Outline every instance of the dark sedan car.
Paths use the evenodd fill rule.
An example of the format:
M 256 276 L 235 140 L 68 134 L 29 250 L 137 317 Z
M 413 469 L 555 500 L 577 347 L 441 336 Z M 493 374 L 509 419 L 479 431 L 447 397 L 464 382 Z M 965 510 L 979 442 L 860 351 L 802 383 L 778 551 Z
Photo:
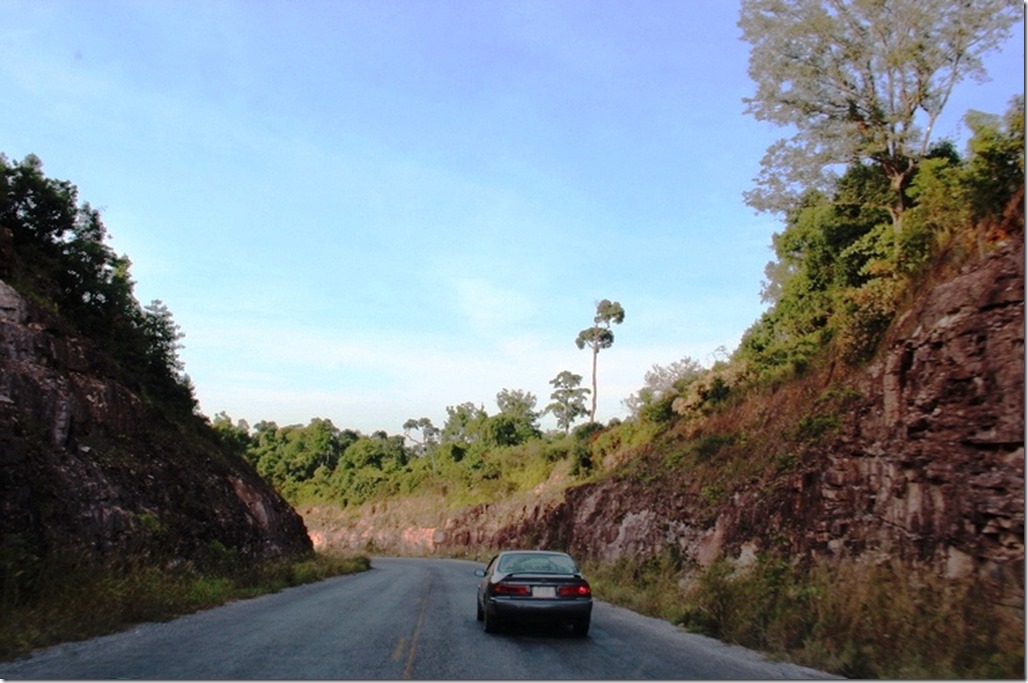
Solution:
M 576 636 L 585 636 L 589 631 L 592 607 L 591 587 L 582 575 L 576 562 L 567 553 L 551 551 L 525 550 L 501 552 L 491 559 L 485 570 L 476 570 L 475 575 L 482 577 L 477 594 L 477 619 L 483 621 L 485 632 L 493 633 L 505 622 L 515 620 L 570 624 Z

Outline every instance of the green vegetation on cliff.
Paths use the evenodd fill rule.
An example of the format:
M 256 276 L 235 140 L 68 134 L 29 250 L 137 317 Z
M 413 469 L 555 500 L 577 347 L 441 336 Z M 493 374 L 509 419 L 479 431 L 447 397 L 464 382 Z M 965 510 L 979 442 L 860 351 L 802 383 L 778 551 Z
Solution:
M 841 432 L 865 397 L 842 380 L 874 360 L 896 319 L 925 292 L 1006 244 L 1023 239 L 1024 145 L 1023 101 L 1017 97 L 1004 117 L 973 112 L 966 117 L 973 134 L 963 158 L 949 144 L 935 145 L 910 180 L 901 233 L 880 205 L 888 179 L 873 167 L 856 163 L 846 171 L 833 194 L 810 192 L 788 215 L 785 228 L 774 239 L 776 260 L 768 265 L 765 295 L 771 308 L 745 335 L 739 348 L 707 369 L 689 358 L 646 374 L 645 385 L 625 402 L 633 414 L 624 422 L 539 434 L 534 396 L 503 390 L 494 415 L 471 403 L 448 407 L 448 421 L 440 430 L 423 418 L 406 423 L 409 440 L 379 432 L 368 437 L 319 419 L 304 427 L 260 423 L 254 431 L 220 414 L 215 426 L 294 502 L 330 504 L 367 512 L 361 503 L 409 498 L 451 514 L 474 504 L 530 497 L 540 484 L 571 486 L 617 480 L 649 488 L 656 497 L 669 486 L 695 499 L 693 524 L 714 524 L 720 511 L 742 492 L 756 492 L 770 506 L 817 449 Z M 1023 625 L 1014 611 L 983 598 L 983 585 L 973 580 L 916 575 L 904 563 L 809 565 L 779 552 L 761 550 L 747 572 L 721 560 L 704 569 L 686 564 L 670 548 L 665 556 L 623 558 L 613 565 L 589 559 L 599 595 L 698 631 L 833 671 L 859 677 L 1009 677 L 1023 671 Z M 739 525 L 760 525 L 759 510 L 743 511 Z M 755 408 L 772 394 L 777 407 Z
M 99 344 L 124 371 L 124 376 L 140 394 L 177 415 L 191 415 L 196 405 L 193 389 L 178 355 L 182 334 L 166 306 L 158 299 L 143 307 L 135 298 L 129 257 L 115 254 L 107 243 L 107 233 L 99 211 L 87 203 L 79 203 L 77 187 L 68 181 L 49 178 L 43 173 L 42 161 L 34 155 L 13 163 L 0 153 L 0 278 L 67 324 L 72 325 L 78 334 Z
M 715 412 L 727 402 L 743 401 L 747 393 L 801 374 L 816 365 L 856 367 L 873 357 L 893 318 L 928 285 L 988 251 L 998 241 L 1023 238 L 1023 220 L 1016 211 L 1024 200 L 1024 100 L 1016 98 L 1004 118 L 972 111 L 966 118 L 973 133 L 964 159 L 948 143 L 934 146 L 910 182 L 903 231 L 897 234 L 881 201 L 888 190 L 888 178 L 875 167 L 856 163 L 843 175 L 833 196 L 811 191 L 788 216 L 785 229 L 774 236 L 776 260 L 768 264 L 764 295 L 771 307 L 746 333 L 735 352 L 706 369 L 689 357 L 666 368 L 656 366 L 638 393 L 625 401 L 635 414 L 623 424 L 584 424 L 566 433 L 540 433 L 535 395 L 506 389 L 498 392 L 496 414 L 470 403 L 447 407 L 448 421 L 438 429 L 426 418 L 408 420 L 406 437 L 379 432 L 367 436 L 316 417 L 306 426 L 260 422 L 253 429 L 223 413 L 212 421 L 227 443 L 233 444 L 292 502 L 356 505 L 378 498 L 428 492 L 440 495 L 454 506 L 483 502 L 537 486 L 548 477 L 555 463 L 566 460 L 578 481 L 602 475 L 600 464 L 615 451 L 643 447 L 659 433 Z M 710 460 L 710 453 L 731 444 L 736 436 L 713 435 L 690 446 L 689 453 L 669 455 L 668 466 Z M 795 429 L 799 439 L 815 438 L 833 427 L 832 418 L 814 411 Z M 787 468 L 791 456 L 783 453 L 778 464 Z M 718 486 L 708 496 L 717 498 Z

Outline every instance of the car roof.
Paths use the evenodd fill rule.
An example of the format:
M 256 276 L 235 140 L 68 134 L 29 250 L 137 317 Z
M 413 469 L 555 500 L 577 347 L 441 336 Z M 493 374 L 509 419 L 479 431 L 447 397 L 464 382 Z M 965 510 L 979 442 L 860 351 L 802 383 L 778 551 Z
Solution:
M 561 555 L 571 557 L 568 553 L 561 551 L 539 550 L 508 550 L 497 553 L 497 557 L 512 554 L 524 554 L 547 555 Z

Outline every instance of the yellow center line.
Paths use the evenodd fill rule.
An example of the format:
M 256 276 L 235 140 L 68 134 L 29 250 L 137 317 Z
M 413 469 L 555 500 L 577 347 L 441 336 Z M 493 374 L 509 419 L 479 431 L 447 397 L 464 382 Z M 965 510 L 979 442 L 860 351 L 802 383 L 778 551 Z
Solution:
M 427 590 L 420 603 L 418 619 L 414 631 L 412 635 L 406 664 L 403 673 L 402 679 L 410 679 L 412 675 L 414 660 L 418 642 L 427 611 L 429 594 Z

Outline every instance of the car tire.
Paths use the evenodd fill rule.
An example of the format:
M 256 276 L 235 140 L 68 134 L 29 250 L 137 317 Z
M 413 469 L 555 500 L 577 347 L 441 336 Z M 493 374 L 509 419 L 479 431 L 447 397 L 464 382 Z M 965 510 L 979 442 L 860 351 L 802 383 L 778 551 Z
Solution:
M 476 599 L 476 619 L 480 622 L 484 620 L 484 615 L 483 610 L 481 604 Z
M 499 632 L 499 619 L 495 616 L 491 616 L 488 611 L 484 611 L 483 616 L 483 620 L 484 632 L 492 634 Z
M 590 619 L 584 619 L 574 622 L 572 625 L 572 632 L 575 637 L 586 637 L 590 628 Z

